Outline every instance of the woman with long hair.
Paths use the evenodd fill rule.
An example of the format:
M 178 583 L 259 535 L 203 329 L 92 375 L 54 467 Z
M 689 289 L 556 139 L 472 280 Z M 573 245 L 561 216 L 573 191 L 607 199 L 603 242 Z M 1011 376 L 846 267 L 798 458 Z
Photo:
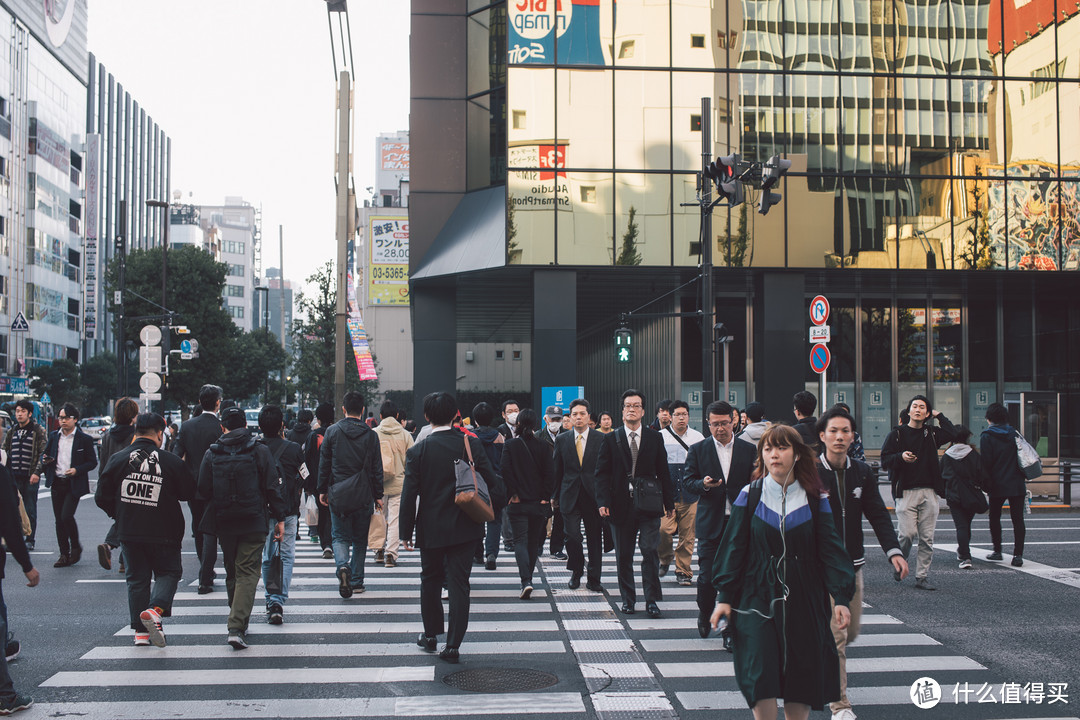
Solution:
M 533 590 L 533 574 L 543 543 L 548 519 L 551 515 L 551 500 L 554 490 L 553 462 L 551 452 L 534 434 L 539 426 L 539 419 L 535 411 L 527 408 L 518 414 L 517 423 L 518 436 L 505 444 L 501 464 L 502 477 L 508 497 L 507 514 L 512 529 L 514 550 L 521 583 L 520 599 L 528 600 Z
M 789 426 L 773 425 L 761 435 L 754 481 L 742 490 L 733 506 L 716 561 L 714 583 L 719 594 L 711 622 L 715 629 L 723 617 L 731 624 L 736 680 L 756 720 L 776 720 L 778 698 L 784 698 L 785 720 L 805 720 L 811 708 L 817 710 L 840 698 L 838 659 L 830 627 L 830 594 L 835 601 L 834 617 L 842 629 L 850 620 L 849 604 L 855 588 L 853 565 L 833 524 L 828 497 L 818 475 L 813 451 L 803 442 L 798 432 Z

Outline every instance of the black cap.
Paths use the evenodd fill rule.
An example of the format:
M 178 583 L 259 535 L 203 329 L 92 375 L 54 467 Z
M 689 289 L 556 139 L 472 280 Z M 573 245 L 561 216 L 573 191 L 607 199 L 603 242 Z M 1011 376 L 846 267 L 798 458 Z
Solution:
M 238 429 L 246 426 L 247 422 L 245 413 L 242 409 L 236 406 L 232 406 L 221 411 L 221 424 L 229 429 Z M 239 420 L 236 419 L 239 415 Z

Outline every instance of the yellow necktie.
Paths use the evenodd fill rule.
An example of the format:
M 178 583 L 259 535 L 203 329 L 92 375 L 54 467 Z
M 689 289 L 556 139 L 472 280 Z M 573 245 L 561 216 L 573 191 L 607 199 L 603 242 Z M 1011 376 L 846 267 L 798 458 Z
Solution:
M 579 460 L 579 465 L 582 464 L 583 458 L 583 445 L 582 436 L 579 432 L 576 439 L 576 448 L 577 456 Z

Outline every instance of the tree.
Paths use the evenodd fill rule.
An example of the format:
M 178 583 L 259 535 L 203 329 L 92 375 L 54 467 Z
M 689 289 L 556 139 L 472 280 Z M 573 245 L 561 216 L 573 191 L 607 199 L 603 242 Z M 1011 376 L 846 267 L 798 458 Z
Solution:
M 336 314 L 336 279 L 333 262 L 329 261 L 306 279 L 307 290 L 299 292 L 295 301 L 300 319 L 294 320 L 293 327 L 294 346 L 296 350 L 293 378 L 298 395 L 314 404 L 334 401 Z M 369 402 L 377 389 L 377 381 L 360 381 L 351 344 L 347 339 L 345 346 L 345 390 L 360 390 Z
M 635 247 L 638 235 L 638 226 L 635 220 L 636 210 L 633 205 L 629 209 L 628 227 L 622 239 L 622 245 L 621 250 L 615 264 L 618 265 L 640 265 L 642 261 L 642 256 L 637 251 Z
M 30 373 L 29 385 L 37 394 L 40 399 L 47 393 L 50 397 L 51 403 L 54 407 L 60 407 L 66 402 L 72 402 L 78 405 L 82 405 L 85 398 L 81 382 L 79 368 L 75 362 L 66 358 L 53 360 L 52 365 L 41 365 L 32 369 Z
M 747 204 L 740 205 L 740 212 L 737 230 L 737 234 L 733 237 L 729 237 L 728 242 L 722 246 L 722 256 L 725 265 L 729 267 L 744 267 L 749 242 L 748 221 Z
M 242 333 L 233 341 L 233 352 L 236 357 L 242 357 L 245 361 L 230 363 L 226 366 L 222 379 L 222 388 L 227 397 L 243 399 L 256 395 L 263 396 L 269 383 L 271 374 L 275 375 L 287 363 L 288 359 L 276 336 L 263 329 L 258 329 Z M 266 404 L 275 404 L 280 398 L 280 392 L 263 398 Z
M 971 268 L 980 269 L 994 269 L 995 262 L 991 246 L 991 241 L 987 219 L 988 211 L 988 204 L 986 200 L 985 183 L 980 170 L 977 166 L 975 172 L 976 180 L 972 183 L 971 196 L 971 203 L 973 207 L 971 212 L 972 222 L 967 229 L 967 236 L 964 250 L 960 255 L 961 259 Z
M 84 362 L 81 367 L 81 380 L 85 393 L 85 405 L 84 412 L 89 415 L 94 414 L 104 415 L 109 413 L 109 401 L 115 394 L 117 387 L 117 359 L 115 353 L 106 352 L 97 355 Z
M 175 315 L 175 322 L 187 326 L 191 333 L 188 337 L 199 340 L 198 358 L 180 361 L 175 355 L 170 361 L 170 374 L 161 392 L 166 402 L 178 403 L 183 410 L 197 401 L 199 388 L 206 383 L 222 384 L 227 367 L 238 364 L 237 359 L 247 360 L 241 355 L 236 354 L 235 341 L 240 332 L 222 305 L 227 266 L 195 246 L 184 246 L 168 251 L 168 296 L 165 304 Z M 125 337 L 137 346 L 140 328 L 148 324 L 162 325 L 162 319 L 132 321 L 131 317 L 160 315 L 162 253 L 160 248 L 129 251 L 126 264 L 126 290 L 124 294 Z M 116 264 L 111 262 L 105 275 L 107 295 L 119 289 Z M 138 370 L 138 362 L 129 362 L 128 394 L 132 392 L 131 375 Z

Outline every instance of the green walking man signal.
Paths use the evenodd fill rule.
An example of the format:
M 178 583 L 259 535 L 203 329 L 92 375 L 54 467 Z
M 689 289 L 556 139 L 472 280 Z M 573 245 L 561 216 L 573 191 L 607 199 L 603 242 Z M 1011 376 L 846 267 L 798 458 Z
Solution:
M 614 337 L 615 341 L 616 359 L 618 363 L 629 363 L 632 359 L 632 352 L 631 348 L 632 342 L 632 335 L 630 330 L 624 327 L 621 327 L 616 330 Z

